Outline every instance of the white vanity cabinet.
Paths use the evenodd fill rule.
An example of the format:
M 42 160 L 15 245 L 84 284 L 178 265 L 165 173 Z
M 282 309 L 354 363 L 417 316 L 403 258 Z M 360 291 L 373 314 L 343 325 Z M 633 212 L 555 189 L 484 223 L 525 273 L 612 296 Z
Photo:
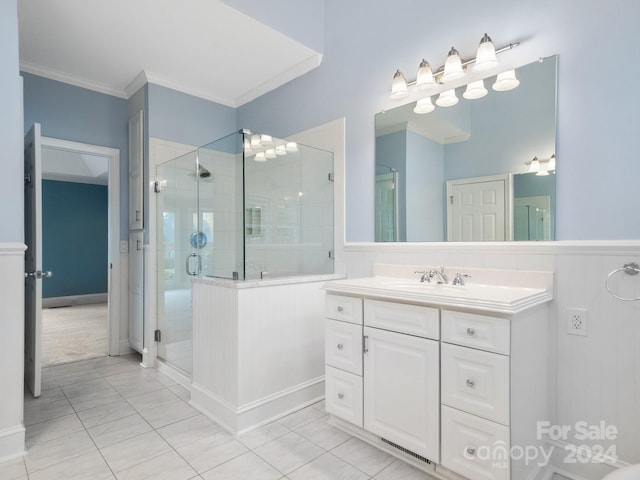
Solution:
M 468 269 L 473 279 L 500 280 L 506 284 L 481 283 L 463 286 L 428 284 L 404 280 L 423 268 L 416 266 L 381 266 L 374 268 L 394 275 L 335 281 L 326 285 L 326 405 L 332 424 L 441 479 L 448 480 L 526 480 L 540 474 L 542 458 L 527 459 L 521 452 L 549 450 L 538 434 L 538 422 L 549 421 L 548 388 L 548 303 L 552 298 L 552 272 L 521 272 Z

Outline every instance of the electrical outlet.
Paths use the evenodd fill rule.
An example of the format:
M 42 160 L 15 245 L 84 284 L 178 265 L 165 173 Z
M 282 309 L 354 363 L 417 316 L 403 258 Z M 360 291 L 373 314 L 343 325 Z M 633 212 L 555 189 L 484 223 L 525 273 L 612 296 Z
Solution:
M 567 321 L 567 334 L 587 336 L 587 325 L 588 311 L 585 309 L 572 308 L 568 308 L 567 311 L 566 321 Z

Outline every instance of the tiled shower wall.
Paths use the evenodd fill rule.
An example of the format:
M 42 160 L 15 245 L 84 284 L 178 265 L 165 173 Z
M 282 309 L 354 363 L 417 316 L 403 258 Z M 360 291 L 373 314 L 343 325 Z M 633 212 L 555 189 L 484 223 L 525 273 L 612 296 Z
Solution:
M 463 271 L 467 267 L 554 271 L 554 299 L 549 308 L 550 336 L 549 407 L 551 423 L 572 427 L 565 440 L 575 445 L 592 445 L 595 452 L 600 444 L 611 453 L 616 453 L 619 464 L 640 462 L 640 302 L 626 302 L 613 298 L 605 289 L 605 280 L 610 272 L 630 261 L 640 262 L 640 242 L 559 242 L 532 244 L 513 243 L 487 245 L 477 244 L 462 245 L 430 244 L 348 244 L 345 248 L 346 272 L 349 277 L 369 276 L 373 263 L 418 264 L 436 267 L 443 265 L 451 272 Z M 612 468 L 580 459 L 564 450 L 564 443 L 558 443 L 554 448 L 554 465 L 560 470 L 593 480 L 602 478 Z M 590 426 L 602 423 L 616 427 L 615 438 L 587 440 L 576 437 L 576 422 L 585 422 Z M 588 311 L 588 335 L 584 336 L 569 335 L 566 330 L 567 308 L 582 308 Z M 640 297 L 640 277 L 617 273 L 612 279 L 613 290 L 626 296 Z

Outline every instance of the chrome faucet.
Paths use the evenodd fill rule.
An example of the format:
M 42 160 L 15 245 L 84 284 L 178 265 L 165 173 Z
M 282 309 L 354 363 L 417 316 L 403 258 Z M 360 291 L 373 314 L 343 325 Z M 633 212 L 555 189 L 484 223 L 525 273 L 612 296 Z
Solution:
M 422 274 L 419 281 L 422 282 L 430 282 L 430 278 L 429 276 L 430 272 L 425 270 L 426 271 L 415 271 L 414 273 L 418 274 Z
M 437 283 L 440 284 L 447 284 L 448 282 L 448 278 L 444 271 L 444 267 L 442 266 L 441 266 L 439 271 L 434 269 L 429 270 L 428 275 L 429 280 L 438 277 Z

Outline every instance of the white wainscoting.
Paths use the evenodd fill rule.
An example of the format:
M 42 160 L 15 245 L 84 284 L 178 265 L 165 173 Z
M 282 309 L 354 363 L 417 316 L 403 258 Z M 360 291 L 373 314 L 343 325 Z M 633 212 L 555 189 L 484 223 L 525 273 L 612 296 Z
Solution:
M 324 395 L 324 291 L 320 289 L 324 281 L 285 284 L 282 279 L 242 283 L 218 280 L 196 279 L 193 284 L 193 352 L 194 356 L 191 403 L 235 434 L 250 430 L 321 399 Z
M 418 264 L 431 267 L 445 266 L 449 272 L 464 271 L 465 267 L 555 271 L 555 290 L 550 312 L 550 332 L 549 409 L 552 414 L 549 420 L 552 424 L 567 425 L 572 429 L 564 441 L 574 446 L 587 445 L 595 452 L 600 444 L 606 449 L 615 445 L 618 466 L 640 462 L 640 302 L 624 302 L 609 296 L 604 283 L 608 273 L 629 261 L 640 262 L 640 241 L 565 242 L 481 244 L 444 244 L 377 244 L 369 243 L 347 244 L 345 248 L 346 270 L 348 277 L 371 276 L 373 263 Z M 598 480 L 615 467 L 596 463 L 566 463 L 573 457 L 556 442 L 553 464 L 556 469 L 578 478 Z M 617 428 L 616 438 L 611 440 L 583 440 L 576 437 L 576 422 L 598 425 L 602 421 Z M 566 308 L 583 308 L 588 310 L 588 335 L 584 337 L 566 334 Z M 614 283 L 625 295 L 640 296 L 640 275 L 633 277 L 621 273 Z
M 0 441 L 0 462 L 24 454 L 25 429 L 23 425 L 24 359 L 24 257 L 25 245 L 16 243 L 1 243 L 0 248 L 0 295 L 2 334 L 0 338 L 0 370 Z

